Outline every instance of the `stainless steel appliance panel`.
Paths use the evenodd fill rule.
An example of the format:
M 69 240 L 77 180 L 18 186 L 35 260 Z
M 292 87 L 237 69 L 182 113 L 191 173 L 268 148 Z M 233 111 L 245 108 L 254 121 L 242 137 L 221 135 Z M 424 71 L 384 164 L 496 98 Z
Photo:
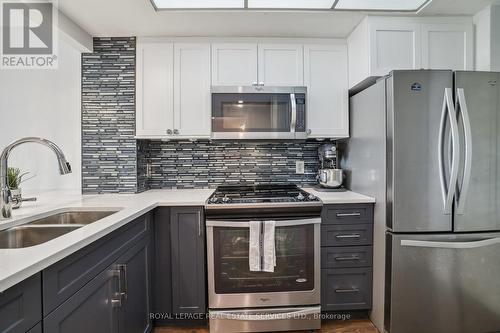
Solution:
M 461 143 L 462 148 L 459 178 L 458 194 L 456 198 L 455 220 L 454 225 L 455 231 L 493 231 L 500 230 L 500 92 L 500 74 L 489 72 L 455 72 L 455 91 Z
M 428 235 L 408 235 L 387 233 L 387 266 L 388 288 L 386 288 L 386 330 L 392 333 L 455 333 L 500 332 L 500 327 L 500 237 L 500 233 Z
M 271 308 L 266 309 L 210 311 L 210 332 L 215 333 L 238 332 L 265 332 L 284 331 L 313 330 L 321 328 L 321 318 L 320 320 L 321 309 L 318 305 L 314 307 Z
M 441 131 L 443 122 L 453 122 L 451 115 L 453 104 L 452 96 L 453 78 L 451 71 L 393 71 L 387 80 L 387 111 L 388 173 L 388 189 L 391 193 L 387 194 L 388 208 L 393 210 L 388 212 L 388 227 L 395 232 L 447 232 L 452 230 L 452 218 L 450 189 L 446 194 L 439 181 L 444 168 L 440 156 L 440 142 L 439 138 L 445 136 Z M 446 92 L 448 92 L 447 104 L 443 104 Z M 447 172 L 445 181 L 451 182 L 450 176 Z M 449 208 L 445 209 L 445 199 Z
M 290 306 L 316 305 L 320 303 L 320 226 L 321 220 L 316 218 L 297 220 L 276 220 L 276 262 L 275 273 L 261 272 L 253 272 L 249 270 L 248 260 L 249 221 L 221 221 L 207 220 L 207 251 L 208 273 L 209 305 L 211 309 Z
M 212 139 L 303 139 L 307 138 L 306 127 L 306 87 L 267 87 L 258 85 L 249 87 L 212 87 Z

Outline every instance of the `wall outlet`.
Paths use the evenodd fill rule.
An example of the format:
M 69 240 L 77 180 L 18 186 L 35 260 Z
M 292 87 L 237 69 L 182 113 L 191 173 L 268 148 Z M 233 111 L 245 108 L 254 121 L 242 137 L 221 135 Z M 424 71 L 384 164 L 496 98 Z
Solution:
M 296 161 L 296 174 L 304 174 L 305 172 L 305 168 L 304 161 Z

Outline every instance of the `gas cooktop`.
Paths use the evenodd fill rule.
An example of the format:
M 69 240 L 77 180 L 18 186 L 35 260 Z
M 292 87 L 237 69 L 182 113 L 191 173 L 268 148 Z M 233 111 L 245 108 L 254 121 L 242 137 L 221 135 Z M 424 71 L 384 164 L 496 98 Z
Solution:
M 262 184 L 253 186 L 245 185 L 235 185 L 219 186 L 214 193 L 208 200 L 207 205 L 247 205 L 278 204 L 321 204 L 321 201 L 315 196 L 303 190 L 292 184 Z

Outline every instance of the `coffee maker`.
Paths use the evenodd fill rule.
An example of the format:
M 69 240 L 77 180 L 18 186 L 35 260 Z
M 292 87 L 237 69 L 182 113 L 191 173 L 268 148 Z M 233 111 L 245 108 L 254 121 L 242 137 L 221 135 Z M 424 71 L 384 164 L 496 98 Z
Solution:
M 328 188 L 335 189 L 341 188 L 344 178 L 344 174 L 342 169 L 336 169 L 337 161 L 337 147 L 335 143 L 325 143 L 318 148 L 318 152 L 320 164 L 320 168 L 318 171 L 317 179 L 320 186 L 324 188 Z

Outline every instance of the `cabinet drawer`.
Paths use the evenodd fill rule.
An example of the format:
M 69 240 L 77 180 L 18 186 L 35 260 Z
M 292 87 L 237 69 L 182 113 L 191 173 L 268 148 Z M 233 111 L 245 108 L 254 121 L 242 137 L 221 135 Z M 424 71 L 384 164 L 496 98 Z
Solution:
M 372 246 L 351 246 L 349 247 L 323 247 L 321 251 L 321 268 L 340 268 L 363 267 L 372 267 Z
M 347 269 L 322 269 L 322 284 L 321 288 L 322 298 L 321 302 L 323 311 L 350 310 L 370 309 L 372 302 L 372 270 L 369 268 L 349 268 Z
M 35 275 L 8 289 L 4 292 L 0 294 L 0 332 L 5 333 L 25 333 L 36 324 L 42 320 L 41 285 L 40 273 Z
M 373 204 L 351 204 L 347 205 L 327 205 L 323 207 L 322 214 L 322 224 L 362 224 L 373 223 Z
M 135 220 L 93 244 L 90 245 L 51 266 L 43 271 L 43 294 L 44 314 L 45 316 L 55 309 L 57 306 L 67 299 L 81 288 L 115 260 L 121 254 L 119 250 L 133 240 L 141 237 L 149 232 L 150 224 L 149 214 Z
M 322 225 L 321 230 L 321 246 L 347 246 L 368 245 L 372 245 L 373 229 L 373 224 L 356 224 L 354 225 Z

